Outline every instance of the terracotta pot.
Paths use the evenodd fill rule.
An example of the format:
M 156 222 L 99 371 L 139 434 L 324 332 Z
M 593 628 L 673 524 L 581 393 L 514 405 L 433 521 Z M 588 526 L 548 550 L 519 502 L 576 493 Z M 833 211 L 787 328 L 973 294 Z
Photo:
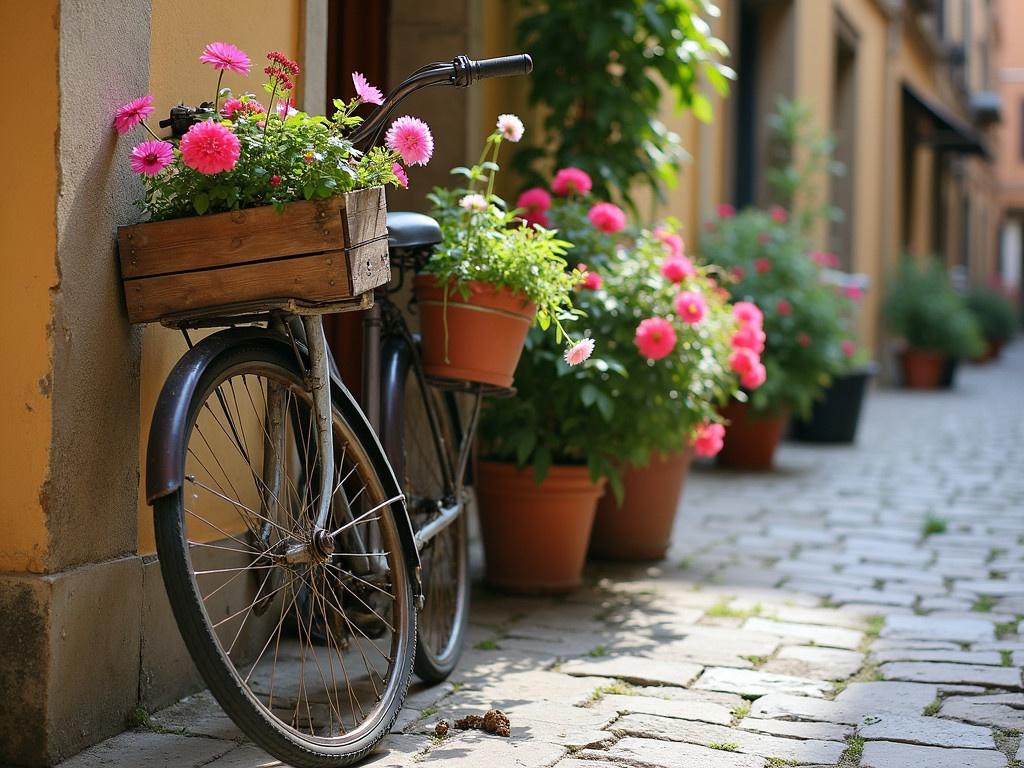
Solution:
M 672 530 L 683 488 L 692 459 L 692 449 L 688 449 L 668 455 L 656 455 L 644 466 L 629 465 L 623 472 L 624 498 L 620 506 L 611 492 L 606 492 L 598 504 L 590 545 L 590 556 L 604 559 L 630 561 L 662 560 L 670 544 Z
M 724 466 L 747 469 L 767 470 L 773 468 L 775 451 L 786 431 L 789 418 L 788 412 L 771 416 L 763 416 L 752 413 L 749 404 L 731 401 L 721 414 L 730 422 L 726 429 L 723 450 L 717 455 L 718 463 Z
M 937 389 L 942 382 L 947 371 L 947 358 L 944 354 L 928 351 L 909 348 L 901 352 L 900 359 L 904 386 L 913 389 Z
M 604 478 L 598 483 L 591 482 L 588 468 L 575 466 L 553 466 L 540 487 L 534 483 L 532 468 L 520 471 L 514 464 L 482 461 L 478 467 L 476 488 L 486 564 L 486 578 L 489 584 L 503 591 L 526 594 L 553 594 L 570 592 L 581 585 L 583 567 L 597 502 L 604 488 Z
M 504 288 L 498 289 L 488 284 L 473 282 L 469 284 L 470 294 L 465 299 L 459 291 L 450 292 L 445 300 L 444 292 L 431 275 L 416 277 L 415 290 L 420 313 L 424 370 L 429 376 L 478 382 L 503 387 L 509 387 L 536 309 L 523 294 L 516 294 Z

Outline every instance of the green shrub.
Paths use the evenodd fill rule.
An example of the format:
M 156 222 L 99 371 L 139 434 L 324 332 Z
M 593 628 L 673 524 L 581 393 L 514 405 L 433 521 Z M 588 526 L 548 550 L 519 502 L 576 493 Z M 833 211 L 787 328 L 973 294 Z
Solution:
M 1018 326 L 1018 318 L 1014 305 L 997 291 L 989 288 L 976 288 L 967 295 L 967 305 L 980 327 L 983 337 L 989 341 L 1001 342 L 1010 339 L 1015 333 Z

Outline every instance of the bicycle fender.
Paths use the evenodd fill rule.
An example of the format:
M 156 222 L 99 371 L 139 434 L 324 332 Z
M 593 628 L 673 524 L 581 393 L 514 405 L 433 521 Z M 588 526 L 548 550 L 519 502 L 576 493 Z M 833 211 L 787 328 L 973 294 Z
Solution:
M 221 331 L 203 339 L 188 351 L 173 368 L 162 389 L 155 407 L 150 429 L 146 460 L 146 497 L 149 504 L 178 491 L 183 484 L 189 405 L 205 372 L 217 358 L 239 344 L 252 343 L 274 345 L 289 356 L 294 355 L 290 339 L 276 332 L 258 327 L 237 327 Z M 382 482 L 384 494 L 387 498 L 401 497 L 400 487 L 377 436 L 349 391 L 338 377 L 332 373 L 332 397 L 349 401 L 352 412 L 359 415 L 351 424 L 355 437 L 368 448 L 368 453 Z M 400 514 L 395 515 L 399 534 L 408 565 L 413 574 L 418 574 L 420 563 L 411 522 L 403 502 Z M 296 343 L 299 353 L 305 357 L 305 347 Z

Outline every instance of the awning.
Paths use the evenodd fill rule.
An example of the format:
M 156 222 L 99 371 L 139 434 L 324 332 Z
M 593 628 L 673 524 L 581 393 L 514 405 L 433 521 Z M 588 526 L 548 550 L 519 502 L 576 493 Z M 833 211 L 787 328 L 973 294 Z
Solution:
M 924 96 L 905 82 L 902 87 L 906 103 L 926 116 L 932 121 L 934 132 L 926 138 L 928 143 L 940 151 L 953 151 L 965 154 L 977 154 L 992 160 L 992 155 L 983 136 L 975 129 L 935 101 Z

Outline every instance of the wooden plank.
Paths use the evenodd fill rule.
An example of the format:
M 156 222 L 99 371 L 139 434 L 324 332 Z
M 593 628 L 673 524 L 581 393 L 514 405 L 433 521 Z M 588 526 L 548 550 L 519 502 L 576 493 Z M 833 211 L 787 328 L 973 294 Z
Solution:
M 281 214 L 271 206 L 267 206 L 217 214 L 141 224 L 119 228 L 119 251 L 123 278 L 127 279 L 248 263 L 264 259 L 329 251 L 344 247 L 344 235 L 341 217 L 346 202 L 341 195 L 323 200 L 289 203 Z
M 170 275 L 145 277 L 123 281 L 129 318 L 132 323 L 154 322 L 162 318 L 232 304 L 265 300 L 295 299 L 305 303 L 316 304 L 343 300 L 352 297 L 346 260 L 342 251 L 332 251 L 326 253 Z
M 386 204 L 383 188 L 378 187 L 346 194 L 346 206 L 342 214 L 344 236 L 349 248 L 349 261 L 353 293 L 359 294 L 390 282 L 390 261 L 387 243 Z

